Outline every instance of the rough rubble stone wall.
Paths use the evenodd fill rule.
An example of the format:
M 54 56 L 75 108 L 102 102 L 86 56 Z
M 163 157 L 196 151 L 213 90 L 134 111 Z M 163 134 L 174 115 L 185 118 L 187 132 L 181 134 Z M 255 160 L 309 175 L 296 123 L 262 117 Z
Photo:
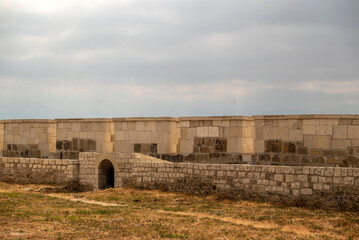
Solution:
M 287 116 L 254 116 L 255 134 L 255 139 L 254 146 L 255 154 L 253 158 L 253 162 L 263 164 L 305 165 L 346 166 L 359 167 L 359 115 L 289 115 Z
M 0 157 L 0 181 L 9 181 L 19 183 L 59 183 L 78 182 L 79 172 L 79 161 L 77 160 L 42 159 L 36 158 L 18 158 Z
M 56 153 L 55 158 L 65 158 L 78 159 L 78 152 L 113 152 L 114 148 L 113 144 L 114 132 L 114 125 L 111 119 L 56 119 Z
M 100 163 L 104 160 L 109 160 L 112 164 L 114 168 L 115 179 L 114 183 L 114 187 L 122 187 L 122 178 L 120 177 L 122 173 L 122 169 L 125 167 L 130 167 L 130 165 L 125 165 L 118 159 L 125 160 L 136 159 L 140 159 L 143 161 L 164 162 L 164 161 L 145 155 L 137 153 L 98 153 L 92 152 L 94 153 L 80 153 L 79 158 L 80 169 L 79 174 L 79 181 L 83 189 L 98 189 L 99 167 Z
M 54 120 L 4 120 L 3 123 L 4 127 L 3 136 L 3 156 L 10 157 L 37 157 L 35 158 L 44 157 L 48 157 L 50 152 L 55 152 L 56 126 Z
M 133 153 L 133 152 L 144 153 L 172 153 L 170 154 L 178 153 L 179 141 L 179 121 L 177 118 L 161 117 L 156 118 L 115 118 L 114 121 L 115 130 L 114 137 L 115 141 L 114 152 Z
M 98 185 L 98 164 L 105 159 L 111 160 L 115 167 L 115 187 L 130 187 L 166 190 L 204 195 L 219 193 L 241 199 L 257 199 L 275 202 L 281 202 L 292 205 L 301 206 L 323 207 L 341 209 L 350 209 L 359 210 L 359 168 L 351 168 L 320 167 L 300 166 L 278 166 L 256 165 L 220 164 L 176 163 L 171 163 L 139 155 L 127 154 L 114 154 L 82 153 L 80 157 L 80 183 L 86 183 L 91 187 L 96 189 Z

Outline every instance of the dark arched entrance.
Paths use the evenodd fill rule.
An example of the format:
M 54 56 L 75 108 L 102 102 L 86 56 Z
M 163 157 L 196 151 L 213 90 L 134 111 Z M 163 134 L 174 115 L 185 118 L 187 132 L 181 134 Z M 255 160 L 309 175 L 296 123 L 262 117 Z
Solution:
M 100 189 L 113 188 L 114 186 L 114 168 L 112 163 L 108 160 L 104 160 L 99 164 L 98 179 L 98 188 Z

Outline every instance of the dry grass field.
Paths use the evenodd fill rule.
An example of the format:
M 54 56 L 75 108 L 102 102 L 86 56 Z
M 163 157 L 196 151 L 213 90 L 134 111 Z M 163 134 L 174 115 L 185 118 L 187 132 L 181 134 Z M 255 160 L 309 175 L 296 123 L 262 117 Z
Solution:
M 4 183 L 0 183 L 0 239 L 22 240 L 29 239 L 164 239 L 359 239 L 359 212 L 341 212 L 290 207 L 275 204 L 245 201 L 235 201 L 218 196 L 202 197 L 177 193 L 132 189 L 109 189 L 101 191 L 78 193 L 50 193 L 56 191 L 56 186 L 32 185 L 20 185 Z

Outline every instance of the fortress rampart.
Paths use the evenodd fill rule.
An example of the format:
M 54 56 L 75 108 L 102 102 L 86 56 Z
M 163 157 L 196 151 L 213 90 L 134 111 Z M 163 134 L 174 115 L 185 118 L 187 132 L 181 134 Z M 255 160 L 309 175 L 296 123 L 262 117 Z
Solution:
M 172 162 L 223 163 L 239 164 L 244 163 L 271 165 L 328 166 L 355 167 L 359 166 L 359 115 L 277 115 L 267 116 L 224 116 L 202 117 L 181 117 L 177 118 L 165 117 L 124 118 L 102 119 L 8 120 L 0 120 L 0 154 L 5 157 L 71 159 L 79 159 L 79 152 L 93 152 L 110 153 L 114 152 L 131 153 L 141 153 Z
M 110 187 L 135 187 L 167 190 L 205 195 L 217 193 L 244 199 L 258 199 L 285 203 L 298 206 L 309 206 L 359 210 L 359 115 L 284 115 L 282 116 L 247 116 L 156 118 L 73 119 L 38 120 L 0 120 L 0 180 L 27 183 L 79 183 L 84 189 L 100 189 Z
M 294 206 L 301 206 L 320 207 L 336 209 L 359 210 L 359 168 L 302 166 L 270 166 L 266 165 L 195 163 L 173 163 L 137 153 L 79 153 L 79 160 L 24 158 L 14 158 L 0 157 L 0 180 L 7 180 L 25 183 L 69 183 L 78 182 L 85 189 L 92 189 L 105 188 L 109 186 L 116 187 L 131 187 L 191 193 L 200 195 L 219 194 L 241 199 L 253 199 L 284 203 Z

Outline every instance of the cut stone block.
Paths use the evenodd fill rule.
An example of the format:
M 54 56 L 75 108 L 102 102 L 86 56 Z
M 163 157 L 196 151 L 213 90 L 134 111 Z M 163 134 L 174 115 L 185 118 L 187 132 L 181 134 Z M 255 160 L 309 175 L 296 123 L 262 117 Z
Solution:
M 197 133 L 197 137 L 207 137 L 209 136 L 208 127 L 199 127 L 196 129 Z
M 348 126 L 346 125 L 337 125 L 339 126 L 334 126 L 333 129 L 333 138 L 336 139 L 347 139 L 348 137 Z
M 332 140 L 332 149 L 347 149 L 347 147 L 351 145 L 351 140 Z
M 351 139 L 359 139 L 359 126 L 355 125 L 356 126 L 348 126 L 348 138 Z

